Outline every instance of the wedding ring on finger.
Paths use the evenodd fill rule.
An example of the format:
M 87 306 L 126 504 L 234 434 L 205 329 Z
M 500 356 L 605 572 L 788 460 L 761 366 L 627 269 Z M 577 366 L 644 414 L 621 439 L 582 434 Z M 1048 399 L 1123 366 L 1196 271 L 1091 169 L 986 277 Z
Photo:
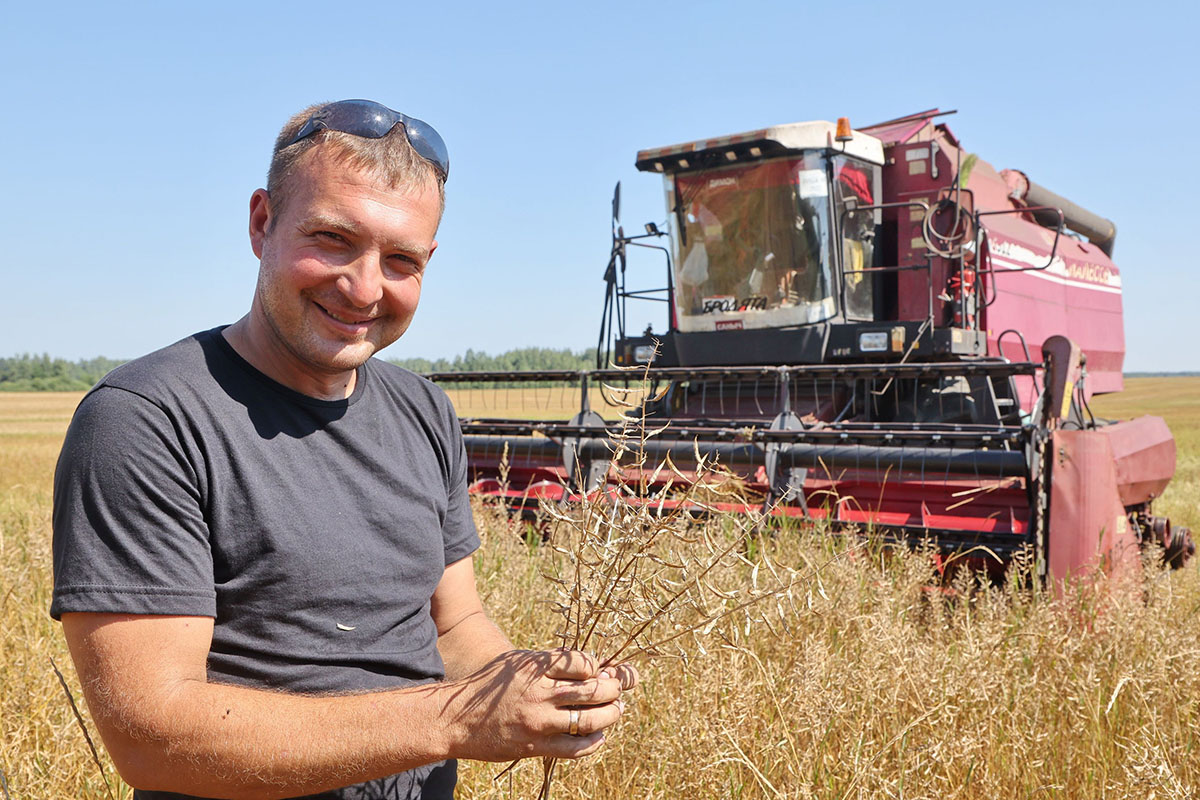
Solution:
M 569 710 L 569 721 L 568 734 L 572 736 L 579 736 L 579 729 L 580 711 L 576 709 Z

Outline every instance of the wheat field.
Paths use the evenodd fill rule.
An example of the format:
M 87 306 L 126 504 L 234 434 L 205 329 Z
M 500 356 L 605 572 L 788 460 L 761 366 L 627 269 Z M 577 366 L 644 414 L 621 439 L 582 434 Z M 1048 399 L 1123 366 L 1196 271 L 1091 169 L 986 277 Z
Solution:
M 1200 792 L 1200 613 L 1200 573 L 1194 563 L 1173 574 L 1150 565 L 1134 587 L 1101 582 L 1061 600 L 1036 590 L 973 585 L 964 571 L 954 587 L 936 587 L 929 559 L 919 553 L 881 551 L 855 538 L 796 528 L 751 540 L 743 563 L 716 577 L 728 585 L 762 579 L 752 565 L 769 559 L 782 568 L 819 566 L 789 596 L 724 621 L 674 655 L 640 663 L 643 680 L 603 753 L 559 770 L 553 796 L 561 798 L 1016 798 L 1194 797 Z M 96 764 L 50 663 L 56 660 L 76 698 L 81 694 L 58 626 L 49 619 L 51 476 L 62 436 L 79 394 L 0 394 L 0 796 L 7 798 L 127 798 L 132 793 L 117 777 L 102 750 Z M 476 510 L 484 545 L 475 557 L 481 592 L 494 618 L 521 647 L 552 646 L 557 622 L 548 605 L 555 588 L 541 576 L 561 568 L 556 549 L 528 544 L 502 515 L 482 506 Z M 1130 379 L 1126 393 L 1094 401 L 1095 414 L 1116 419 L 1149 412 L 1167 417 L 1179 446 L 1178 476 L 1156 508 L 1179 524 L 1200 527 L 1200 378 Z M 533 798 L 541 781 L 538 765 L 523 764 L 497 781 L 500 765 L 463 763 L 459 798 Z M 732 535 L 729 521 L 713 520 L 712 536 Z

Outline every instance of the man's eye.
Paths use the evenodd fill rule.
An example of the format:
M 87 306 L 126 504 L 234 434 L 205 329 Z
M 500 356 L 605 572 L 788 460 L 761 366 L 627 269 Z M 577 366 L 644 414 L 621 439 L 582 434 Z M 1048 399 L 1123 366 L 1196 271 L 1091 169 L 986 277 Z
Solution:
M 340 244 L 344 244 L 346 241 L 344 237 L 337 233 L 332 231 L 317 231 L 314 235 L 315 237 L 326 241 Z
M 401 254 L 397 254 L 390 257 L 389 261 L 395 269 L 407 272 L 420 272 L 424 269 L 420 262 L 410 256 Z

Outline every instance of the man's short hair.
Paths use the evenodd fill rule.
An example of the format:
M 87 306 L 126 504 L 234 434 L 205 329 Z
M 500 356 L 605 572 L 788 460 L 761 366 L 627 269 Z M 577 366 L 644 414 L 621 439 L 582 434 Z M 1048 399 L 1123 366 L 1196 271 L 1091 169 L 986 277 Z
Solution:
M 288 145 L 313 114 L 328 103 L 318 103 L 302 110 L 289 118 L 276 139 L 267 179 L 267 188 L 272 208 L 272 225 L 286 203 L 289 179 L 304 153 L 319 145 L 324 145 L 326 154 L 349 167 L 366 172 L 395 189 L 406 187 L 413 189 L 433 183 L 437 186 L 439 201 L 439 220 L 445 204 L 444 180 L 436 168 L 415 151 L 409 141 L 402 125 L 397 125 L 382 138 L 375 139 L 324 129 L 298 142 Z

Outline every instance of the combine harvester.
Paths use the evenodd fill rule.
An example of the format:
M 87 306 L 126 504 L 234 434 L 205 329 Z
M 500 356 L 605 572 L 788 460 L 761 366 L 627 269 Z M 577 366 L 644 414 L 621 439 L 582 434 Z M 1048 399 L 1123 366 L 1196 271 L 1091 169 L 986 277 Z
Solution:
M 747 500 L 712 504 L 734 513 L 757 510 L 850 526 L 902 543 L 931 542 L 944 554 L 989 550 L 996 571 L 1024 547 L 1033 549 L 1041 577 L 1054 579 L 1138 563 L 1139 546 L 1156 541 L 1176 568 L 1195 551 L 1189 532 L 1149 510 L 1175 473 L 1175 442 L 1162 419 L 1148 416 L 1118 423 L 1093 418 L 1087 403 L 1094 394 L 1121 391 L 1124 345 L 1120 272 L 1111 260 L 1116 226 L 1013 170 L 1000 171 L 965 151 L 935 109 L 852 131 L 847 120 L 798 123 L 638 152 L 637 168 L 663 176 L 671 224 L 626 237 L 619 225 L 619 183 L 613 205 L 614 236 L 596 370 L 587 372 L 443 373 L 431 376 L 455 396 L 486 385 L 507 387 L 489 395 L 543 398 L 570 391 L 578 413 L 568 420 L 462 417 L 474 493 L 498 497 L 526 512 L 545 500 L 568 502 L 597 491 L 649 490 L 649 473 L 615 469 L 611 425 L 592 409 L 608 386 L 650 381 L 642 410 L 648 428 L 666 428 L 643 443 L 650 465 L 669 457 L 687 475 L 698 455 L 715 458 L 744 482 Z M 666 287 L 641 290 L 626 285 L 626 254 L 629 247 L 655 248 L 666 256 Z M 627 332 L 628 302 L 657 302 L 665 312 L 662 331 Z M 658 480 L 679 479 L 664 469 Z

